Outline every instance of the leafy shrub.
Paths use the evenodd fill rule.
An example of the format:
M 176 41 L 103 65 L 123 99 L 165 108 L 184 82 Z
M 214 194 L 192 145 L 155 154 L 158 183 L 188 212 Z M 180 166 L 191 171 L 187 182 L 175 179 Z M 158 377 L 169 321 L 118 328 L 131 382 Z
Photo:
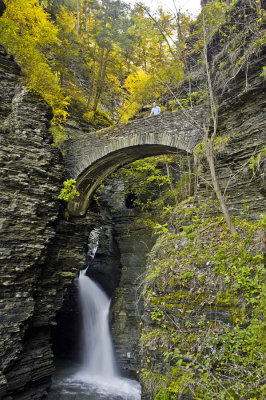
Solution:
M 76 186 L 76 180 L 74 179 L 71 179 L 64 181 L 63 185 L 65 186 L 61 189 L 61 191 L 58 197 L 58 198 L 67 202 L 74 200 L 76 197 L 80 196 L 80 193 L 77 191 Z

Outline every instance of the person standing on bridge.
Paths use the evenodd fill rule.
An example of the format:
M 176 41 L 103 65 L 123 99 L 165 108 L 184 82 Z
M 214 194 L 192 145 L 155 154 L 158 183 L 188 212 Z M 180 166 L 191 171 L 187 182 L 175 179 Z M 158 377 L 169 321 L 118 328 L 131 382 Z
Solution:
M 154 115 L 155 116 L 161 113 L 161 108 L 155 104 L 157 103 L 155 101 L 153 104 L 153 107 L 151 111 L 150 116 Z

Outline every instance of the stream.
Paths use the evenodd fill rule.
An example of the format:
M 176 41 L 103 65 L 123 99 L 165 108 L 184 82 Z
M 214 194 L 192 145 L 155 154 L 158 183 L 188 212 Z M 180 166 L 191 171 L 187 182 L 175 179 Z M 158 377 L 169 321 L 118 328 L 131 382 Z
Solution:
M 77 364 L 73 366 L 73 362 L 60 361 L 56 365 L 56 369 L 57 371 L 53 379 L 53 384 L 48 397 L 49 400 L 140 400 L 141 396 L 140 386 L 138 382 L 130 379 L 118 377 L 111 382 L 93 380 L 90 382 L 89 378 L 82 379 L 82 377 L 79 373 L 81 366 Z

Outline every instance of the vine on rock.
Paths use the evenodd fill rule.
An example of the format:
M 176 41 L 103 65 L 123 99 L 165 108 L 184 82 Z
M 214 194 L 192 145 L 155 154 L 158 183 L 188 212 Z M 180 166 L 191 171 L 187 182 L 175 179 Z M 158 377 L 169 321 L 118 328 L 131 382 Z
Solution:
M 248 207 L 244 208 L 242 219 L 233 218 L 236 234 L 232 235 L 222 216 L 214 216 L 215 203 L 195 204 L 193 199 L 189 199 L 177 206 L 169 223 L 169 231 L 161 235 L 151 255 L 143 292 L 146 313 L 142 325 L 142 351 L 143 365 L 140 374 L 145 390 L 153 395 L 155 399 L 179 399 L 185 393 L 193 399 L 260 400 L 264 399 L 265 337 L 266 324 L 263 320 L 266 305 L 265 290 L 265 272 L 263 261 L 264 231 L 266 227 L 265 216 L 255 222 L 248 221 Z

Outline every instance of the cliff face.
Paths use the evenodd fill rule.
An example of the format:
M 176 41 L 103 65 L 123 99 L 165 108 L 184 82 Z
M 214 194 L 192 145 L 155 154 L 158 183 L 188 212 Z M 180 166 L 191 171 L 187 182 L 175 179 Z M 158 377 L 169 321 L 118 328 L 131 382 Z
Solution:
M 217 152 L 216 157 L 216 171 L 221 187 L 226 199 L 230 210 L 233 214 L 238 215 L 243 209 L 244 204 L 248 205 L 252 216 L 256 219 L 265 211 L 266 207 L 265 156 L 258 160 L 253 170 L 249 167 L 250 163 L 263 148 L 266 139 L 265 132 L 266 128 L 265 115 L 266 108 L 265 91 L 265 79 L 261 75 L 262 69 L 266 61 L 265 45 L 257 54 L 255 54 L 245 67 L 232 79 L 228 83 L 222 92 L 218 93 L 218 100 L 219 104 L 218 115 L 218 136 L 229 139 L 228 143 L 223 150 Z M 207 184 L 202 180 L 201 184 L 203 197 L 213 196 L 213 192 Z M 210 180 L 209 173 L 207 165 L 203 172 L 204 179 Z M 219 57 L 216 62 L 219 66 Z
M 211 71 L 211 77 L 218 113 L 218 125 L 217 136 L 229 139 L 225 147 L 216 153 L 216 172 L 223 192 L 231 212 L 237 216 L 243 209 L 243 204 L 248 205 L 251 215 L 255 218 L 265 211 L 266 206 L 265 165 L 265 156 L 261 155 L 255 164 L 253 172 L 249 165 L 252 160 L 265 146 L 265 132 L 266 128 L 265 115 L 266 104 L 265 95 L 265 75 L 263 71 L 266 60 L 266 46 L 263 37 L 264 27 L 259 25 L 260 14 L 266 8 L 266 1 L 262 0 L 259 4 L 247 0 L 237 1 L 227 17 L 225 23 L 214 35 L 208 46 L 208 60 Z M 212 190 L 202 180 L 201 184 L 203 188 L 204 196 L 211 195 Z M 209 180 L 208 167 L 203 170 L 204 179 Z M 261 4 L 261 11 L 258 10 Z
M 0 342 L 1 371 L 0 376 L 0 398 L 41 398 L 49 384 L 50 376 L 53 370 L 51 346 L 49 336 L 49 322 L 53 319 L 55 312 L 54 303 L 59 305 L 57 291 L 60 287 L 59 279 L 50 281 L 47 288 L 46 285 L 51 273 L 47 267 L 46 260 L 49 246 L 56 236 L 55 228 L 59 213 L 58 191 L 63 179 L 63 168 L 59 152 L 52 144 L 52 139 L 48 129 L 51 111 L 42 100 L 29 93 L 21 87 L 19 79 L 20 71 L 13 59 L 7 55 L 4 49 L 0 46 L 0 80 L 1 84 L 0 97 L 0 107 L 1 176 L 0 202 L 1 212 L 1 248 L 0 257 L 1 261 L 0 278 L 1 283 L 0 304 L 1 313 Z

